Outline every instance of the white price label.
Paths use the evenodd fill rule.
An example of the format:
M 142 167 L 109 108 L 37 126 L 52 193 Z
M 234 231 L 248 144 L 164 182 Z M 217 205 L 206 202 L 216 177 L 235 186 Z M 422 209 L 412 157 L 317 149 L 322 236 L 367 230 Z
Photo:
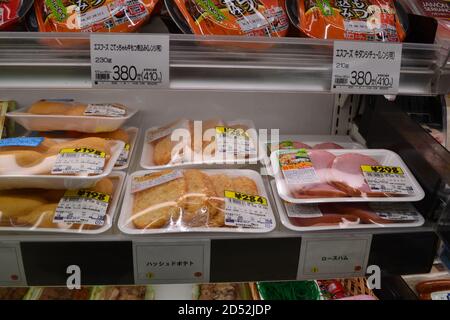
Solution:
M 122 117 L 126 115 L 126 111 L 124 108 L 111 104 L 88 104 L 88 105 L 85 111 L 84 110 L 84 115 L 93 116 L 97 116 L 118 117 Z
M 156 175 L 151 173 L 141 176 L 134 177 L 131 183 L 131 193 L 135 193 L 147 189 L 169 182 L 173 180 L 178 179 L 183 177 L 183 171 L 179 170 L 175 170 L 167 174 L 161 175 Z
M 380 217 L 384 219 L 395 221 L 415 221 L 419 220 L 419 214 L 413 205 L 409 203 L 398 203 L 381 202 L 377 203 L 369 203 L 370 208 Z
M 401 168 L 397 167 L 369 166 L 361 166 L 363 174 L 372 192 L 377 192 L 398 194 L 403 195 L 413 195 L 415 192 L 411 181 L 409 177 Z M 396 169 L 396 168 L 400 171 L 389 171 L 390 168 Z
M 287 213 L 288 217 L 297 218 L 311 218 L 322 217 L 323 215 L 320 209 L 317 204 L 300 204 L 285 202 L 285 206 Z
M 243 129 L 239 129 L 222 127 L 216 127 L 216 138 L 217 152 L 219 153 L 238 156 L 236 157 L 243 158 L 247 156 L 256 156 L 256 149 L 251 138 Z
M 124 35 L 118 35 L 92 34 L 90 43 L 91 47 L 91 77 L 93 87 L 112 88 L 167 88 L 169 84 L 169 35 L 130 34 Z
M 105 153 L 94 149 L 84 148 L 68 148 L 60 150 L 60 154 L 58 154 L 51 172 L 53 174 L 93 174 L 97 175 L 102 173 L 105 165 Z
M 128 160 L 131 146 L 127 143 L 122 150 L 120 155 L 115 164 L 116 167 L 122 166 L 126 165 L 126 164 Z
M 272 228 L 274 222 L 269 213 L 268 201 L 264 197 L 247 195 L 232 191 L 225 191 L 225 225 L 245 228 L 262 229 L 268 229 Z
M 399 84 L 402 50 L 402 44 L 396 43 L 366 42 L 358 41 L 354 42 L 348 41 L 334 41 L 334 47 L 331 92 L 366 94 L 397 94 L 399 89 Z
M 162 283 L 202 283 L 209 282 L 210 250 L 210 240 L 204 240 L 182 241 L 159 241 L 153 240 L 150 242 L 133 242 L 134 250 L 134 256 L 135 284 Z

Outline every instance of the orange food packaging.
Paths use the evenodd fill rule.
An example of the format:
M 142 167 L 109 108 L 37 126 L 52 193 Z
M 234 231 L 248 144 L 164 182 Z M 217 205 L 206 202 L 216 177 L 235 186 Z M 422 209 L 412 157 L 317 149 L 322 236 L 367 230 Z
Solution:
M 282 37 L 286 35 L 288 30 L 289 24 L 285 9 L 284 2 L 280 0 L 166 0 L 166 6 L 173 19 L 184 33 L 191 33 L 199 35 L 234 35 L 257 36 Z
M 159 0 L 37 0 L 35 3 L 35 12 L 40 32 L 134 32 L 148 20 L 158 1 Z
M 407 16 L 400 4 L 392 0 L 286 0 L 287 10 L 292 23 L 298 27 L 307 37 L 323 39 L 359 40 L 368 41 L 397 42 L 403 41 L 406 36 L 407 22 Z

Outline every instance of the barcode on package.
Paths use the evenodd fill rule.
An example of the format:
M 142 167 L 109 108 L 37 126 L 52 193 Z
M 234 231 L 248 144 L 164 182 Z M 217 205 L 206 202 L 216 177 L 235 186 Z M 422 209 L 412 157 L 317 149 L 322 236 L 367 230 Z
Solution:
M 372 192 L 379 192 L 396 194 L 405 195 L 413 195 L 415 192 L 410 179 L 406 174 L 377 173 L 373 172 L 363 172 L 366 180 Z
M 249 202 L 226 197 L 225 200 L 225 225 L 230 226 L 245 228 L 260 229 L 270 229 L 273 225 L 274 222 L 272 217 L 270 217 L 269 213 L 269 209 L 267 205 L 256 203 L 251 203 Z

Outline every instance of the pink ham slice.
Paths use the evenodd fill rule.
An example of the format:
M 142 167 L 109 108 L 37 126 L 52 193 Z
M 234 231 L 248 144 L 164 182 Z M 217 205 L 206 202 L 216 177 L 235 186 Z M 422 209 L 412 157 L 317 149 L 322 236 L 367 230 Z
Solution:
M 320 180 L 318 183 L 314 183 L 298 186 L 292 192 L 295 198 L 301 198 L 324 197 L 347 197 L 346 193 L 340 190 L 329 184 L 328 185 L 329 178 L 331 174 L 330 170 L 332 164 L 335 159 L 334 155 L 326 151 L 318 150 L 312 150 L 308 152 L 308 153 L 317 175 Z
M 330 142 L 326 142 L 324 143 L 316 144 L 313 148 L 314 150 L 333 149 L 344 149 L 343 147 L 338 144 Z
M 363 195 L 368 196 L 383 196 L 383 194 L 372 192 L 366 182 L 363 173 L 362 175 L 361 165 L 371 165 L 375 166 L 380 165 L 377 161 L 370 157 L 355 153 L 348 153 L 336 157 L 333 162 L 331 168 L 332 185 L 335 187 L 351 196 L 359 196 Z

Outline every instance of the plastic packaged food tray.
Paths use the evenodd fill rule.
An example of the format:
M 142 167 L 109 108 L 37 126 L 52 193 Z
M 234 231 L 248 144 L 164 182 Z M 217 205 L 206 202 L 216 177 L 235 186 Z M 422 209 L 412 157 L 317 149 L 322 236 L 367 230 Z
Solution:
M 125 181 L 126 173 L 121 171 L 117 171 L 112 173 L 107 177 L 112 179 L 113 185 L 113 189 L 112 200 L 107 210 L 106 220 L 105 224 L 101 227 L 97 229 L 85 229 L 81 230 L 75 229 L 51 228 L 27 227 L 22 227 L 0 226 L 0 232 L 30 232 L 59 233 L 82 234 L 97 234 L 104 233 L 112 227 L 116 213 L 118 210 L 118 205 L 121 198 L 121 192 Z
M 124 116 L 115 117 L 95 116 L 79 116 L 57 115 L 40 115 L 27 113 L 28 106 L 12 112 L 8 112 L 6 116 L 12 119 L 29 131 L 56 131 L 61 130 L 68 131 L 91 132 L 91 133 L 102 132 L 107 132 L 114 131 L 121 127 L 126 121 L 136 114 L 137 110 L 127 108 L 127 114 Z
M 134 195 L 131 191 L 133 179 L 150 173 L 159 172 L 155 170 L 141 171 L 135 172 L 128 176 L 126 186 L 122 208 L 119 218 L 118 223 L 119 230 L 126 234 L 140 235 L 147 234 L 160 234 L 171 233 L 194 232 L 214 232 L 227 233 L 231 232 L 236 233 L 266 233 L 274 230 L 276 226 L 276 222 L 272 208 L 261 175 L 257 172 L 253 170 L 241 169 L 206 169 L 200 171 L 208 175 L 223 174 L 232 177 L 246 177 L 251 179 L 255 182 L 258 189 L 258 195 L 266 199 L 268 208 L 266 219 L 271 219 L 272 222 L 270 227 L 262 228 L 222 227 L 193 227 L 176 225 L 170 228 L 165 227 L 159 228 L 153 228 L 139 229 L 134 226 L 132 220 L 131 221 Z
M 382 166 L 400 167 L 403 171 L 405 176 L 409 180 L 412 190 L 411 194 L 398 196 L 372 196 L 368 197 L 358 196 L 332 197 L 320 197 L 316 196 L 312 197 L 295 198 L 291 193 L 283 175 L 280 169 L 279 158 L 279 153 L 284 151 L 277 150 L 271 154 L 271 162 L 276 183 L 276 188 L 277 192 L 282 199 L 288 202 L 295 203 L 314 203 L 337 202 L 413 202 L 423 200 L 425 193 L 411 172 L 401 158 L 395 153 L 391 151 L 382 149 L 349 150 L 341 149 L 327 150 L 322 150 L 337 156 L 351 153 L 358 154 L 370 157 L 378 162 Z M 293 153 L 306 149 L 292 149 Z
M 75 189 L 88 188 L 92 186 L 101 179 L 109 175 L 111 172 L 124 146 L 124 142 L 120 141 L 113 141 L 113 145 L 111 149 L 111 156 L 104 168 L 102 173 L 98 175 L 83 176 L 67 175 L 4 175 L 0 176 L 0 189 L 38 188 L 47 189 Z

